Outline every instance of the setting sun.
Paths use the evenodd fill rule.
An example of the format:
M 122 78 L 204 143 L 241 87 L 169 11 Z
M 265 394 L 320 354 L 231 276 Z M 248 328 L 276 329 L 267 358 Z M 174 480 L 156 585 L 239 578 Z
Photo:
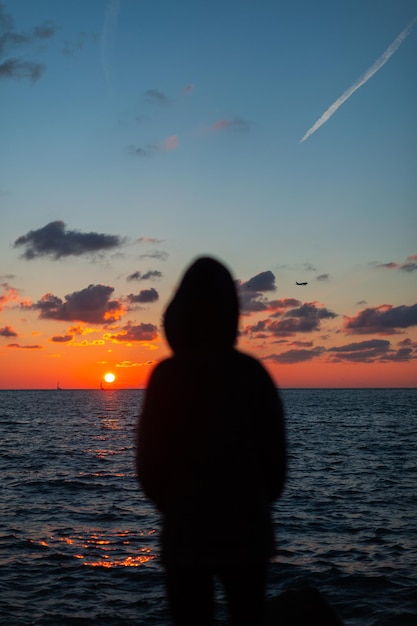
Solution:
M 115 378 L 115 376 L 114 374 L 109 372 L 104 375 L 104 378 L 105 382 L 110 383 L 114 382 Z

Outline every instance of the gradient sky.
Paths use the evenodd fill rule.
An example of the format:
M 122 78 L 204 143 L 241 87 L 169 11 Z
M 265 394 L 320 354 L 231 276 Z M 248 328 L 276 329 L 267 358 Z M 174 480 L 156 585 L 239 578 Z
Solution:
M 415 0 L 285 0 L 281 2 L 173 0 L 3 0 L 0 4 L 0 78 L 2 125 L 0 148 L 0 388 L 96 387 L 107 370 L 116 374 L 115 387 L 143 387 L 154 364 L 169 353 L 160 325 L 161 315 L 185 267 L 198 255 L 210 253 L 226 263 L 238 282 L 242 306 L 240 348 L 260 357 L 281 387 L 417 386 L 417 213 L 416 209 L 417 7 Z

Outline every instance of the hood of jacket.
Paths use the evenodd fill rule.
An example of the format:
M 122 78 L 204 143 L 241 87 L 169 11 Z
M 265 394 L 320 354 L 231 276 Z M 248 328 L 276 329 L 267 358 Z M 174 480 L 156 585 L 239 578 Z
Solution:
M 237 335 L 239 312 L 239 306 L 236 285 L 229 271 L 222 263 L 211 257 L 201 257 L 192 263 L 183 276 L 178 288 L 167 308 L 164 315 L 164 328 L 166 337 L 174 353 L 199 350 L 206 351 L 215 351 L 233 347 L 236 341 Z

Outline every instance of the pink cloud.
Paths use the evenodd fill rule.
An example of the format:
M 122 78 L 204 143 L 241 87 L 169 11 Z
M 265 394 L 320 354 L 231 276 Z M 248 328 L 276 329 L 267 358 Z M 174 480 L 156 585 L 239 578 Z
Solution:
M 229 130 L 241 132 L 245 132 L 249 131 L 252 127 L 252 123 L 244 119 L 237 117 L 230 119 L 221 119 L 216 122 L 207 129 L 213 132 Z
M 386 263 L 382 263 L 378 264 L 378 268 L 392 269 L 396 269 L 398 268 L 398 264 L 395 262 L 388 262 Z
M 182 91 L 183 94 L 188 95 L 195 89 L 195 85 L 191 83 L 185 86 Z
M 145 146 L 138 146 L 132 145 L 128 146 L 128 153 L 133 156 L 144 157 L 149 157 L 155 154 L 163 152 L 169 152 L 175 150 L 179 145 L 179 139 L 178 135 L 171 135 L 161 143 L 157 144 L 148 144 Z
M 179 140 L 178 135 L 171 135 L 161 144 L 160 148 L 164 151 L 172 151 L 176 149 L 179 145 Z
M 218 121 L 210 127 L 210 130 L 216 131 L 221 130 L 223 130 L 229 127 L 230 127 L 230 121 L 223 119 Z

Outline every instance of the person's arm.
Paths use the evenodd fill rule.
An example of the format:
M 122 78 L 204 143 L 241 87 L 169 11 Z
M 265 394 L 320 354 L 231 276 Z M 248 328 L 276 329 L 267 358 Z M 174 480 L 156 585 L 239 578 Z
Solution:
M 259 400 L 259 408 L 257 420 L 257 429 L 261 454 L 261 460 L 269 499 L 274 502 L 281 496 L 285 484 L 287 472 L 287 452 L 284 413 L 283 405 L 278 390 L 269 375 L 262 366 L 258 396 Z
M 136 444 L 136 468 L 138 481 L 146 495 L 157 507 L 161 508 L 164 497 L 167 469 L 169 462 L 169 403 L 172 398 L 170 391 L 170 382 L 167 370 L 169 369 L 166 362 L 157 366 L 151 376 L 145 395 L 144 404 L 138 420 Z

